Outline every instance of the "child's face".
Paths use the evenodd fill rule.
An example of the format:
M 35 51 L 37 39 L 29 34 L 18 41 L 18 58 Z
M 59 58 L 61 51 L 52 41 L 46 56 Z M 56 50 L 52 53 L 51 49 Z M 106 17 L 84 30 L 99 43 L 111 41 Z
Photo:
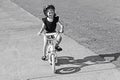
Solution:
M 49 18 L 53 18 L 54 17 L 55 11 L 52 9 L 48 9 L 47 11 L 47 15 Z

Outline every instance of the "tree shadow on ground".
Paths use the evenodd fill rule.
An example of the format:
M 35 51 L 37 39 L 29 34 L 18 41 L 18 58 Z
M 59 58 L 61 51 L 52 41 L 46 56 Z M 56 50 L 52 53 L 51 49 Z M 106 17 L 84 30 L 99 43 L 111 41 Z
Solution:
M 111 54 L 103 54 L 91 56 L 84 57 L 83 59 L 74 59 L 74 57 L 66 56 L 62 56 L 58 57 L 58 61 L 57 66 L 64 65 L 72 64 L 73 65 L 80 65 L 80 67 L 66 67 L 58 69 L 57 68 L 56 74 L 68 74 L 75 73 L 81 70 L 81 68 L 85 67 L 86 66 L 94 65 L 99 64 L 103 64 L 110 63 L 117 60 L 119 58 L 120 54 L 120 53 L 113 53 Z M 107 58 L 108 56 L 108 58 L 113 57 L 111 61 L 110 59 L 109 61 L 104 58 Z

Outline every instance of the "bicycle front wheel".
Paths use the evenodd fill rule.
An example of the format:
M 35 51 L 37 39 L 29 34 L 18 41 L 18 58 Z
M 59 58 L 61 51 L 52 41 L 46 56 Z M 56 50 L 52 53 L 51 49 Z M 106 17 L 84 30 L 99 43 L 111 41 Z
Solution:
M 56 72 L 55 67 L 55 55 L 51 55 L 52 62 L 51 60 L 52 66 L 52 72 L 55 73 Z

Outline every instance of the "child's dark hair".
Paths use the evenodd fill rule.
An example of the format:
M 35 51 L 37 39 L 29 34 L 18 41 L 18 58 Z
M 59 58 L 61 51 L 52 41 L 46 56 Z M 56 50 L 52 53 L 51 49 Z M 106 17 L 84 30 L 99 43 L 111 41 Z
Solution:
M 55 12 L 55 8 L 54 5 L 49 5 L 45 7 L 44 6 L 43 11 L 44 15 L 47 16 L 47 10 L 50 9 L 54 10 Z M 56 14 L 55 15 L 56 17 Z

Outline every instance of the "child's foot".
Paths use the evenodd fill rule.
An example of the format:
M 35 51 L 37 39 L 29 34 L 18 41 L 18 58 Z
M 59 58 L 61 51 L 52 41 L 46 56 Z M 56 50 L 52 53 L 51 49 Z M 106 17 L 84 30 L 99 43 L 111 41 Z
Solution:
M 60 46 L 56 46 L 55 49 L 58 51 L 62 51 L 62 48 Z
M 44 60 L 46 60 L 46 56 L 42 56 L 42 60 L 46 61 Z

